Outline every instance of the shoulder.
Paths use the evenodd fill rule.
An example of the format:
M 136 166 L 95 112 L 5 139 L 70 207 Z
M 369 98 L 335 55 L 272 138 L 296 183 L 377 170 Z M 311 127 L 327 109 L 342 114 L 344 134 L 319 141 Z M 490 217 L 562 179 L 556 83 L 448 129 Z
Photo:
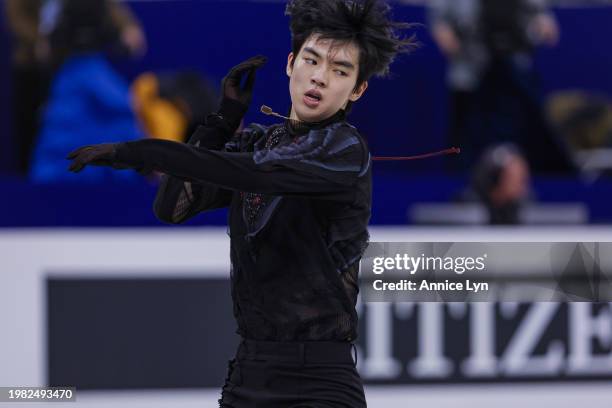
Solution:
M 345 160 L 359 165 L 359 176 L 365 174 L 370 167 L 371 163 L 371 158 L 368 145 L 366 140 L 355 127 L 347 122 L 341 122 L 331 126 L 328 130 L 324 144 L 329 155 L 336 160 Z
M 369 165 L 369 149 L 365 140 L 356 127 L 346 122 L 337 122 L 323 129 L 309 132 L 305 137 L 304 144 L 310 147 L 312 156 L 319 157 L 320 159 L 350 162 L 355 164 L 360 163 L 362 167 Z
M 254 161 L 258 164 L 281 164 L 289 162 L 297 162 L 307 165 L 322 168 L 336 172 L 345 172 L 356 173 L 360 175 L 365 174 L 370 164 L 369 152 L 366 143 L 355 127 L 345 122 L 338 122 L 324 128 L 313 130 L 298 138 L 293 143 L 275 148 L 258 150 L 254 156 Z
M 328 152 L 326 153 L 333 155 L 351 152 L 369 153 L 369 150 L 366 141 L 358 131 L 356 127 L 346 122 L 338 122 L 323 129 L 320 133 L 315 131 L 308 134 L 310 138 L 309 143 L 318 144 Z

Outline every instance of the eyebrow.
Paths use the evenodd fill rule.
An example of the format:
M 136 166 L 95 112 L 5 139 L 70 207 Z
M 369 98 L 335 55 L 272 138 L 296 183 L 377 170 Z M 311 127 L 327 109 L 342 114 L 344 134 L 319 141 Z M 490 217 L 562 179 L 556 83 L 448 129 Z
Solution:
M 355 67 L 351 62 L 344 60 L 336 60 L 332 61 L 334 65 L 342 66 L 348 69 L 355 69 Z M 303 52 L 307 52 L 313 55 L 318 58 L 321 58 L 321 55 L 314 49 L 310 47 L 305 47 Z

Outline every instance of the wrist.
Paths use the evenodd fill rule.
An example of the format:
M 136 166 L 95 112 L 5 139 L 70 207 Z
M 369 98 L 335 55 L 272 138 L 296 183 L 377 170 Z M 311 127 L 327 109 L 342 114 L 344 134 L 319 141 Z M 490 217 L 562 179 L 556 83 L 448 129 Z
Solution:
M 130 162 L 134 160 L 133 154 L 129 146 L 128 147 L 128 142 L 120 142 L 114 144 L 113 147 L 111 162 L 116 166 L 121 164 Z
M 248 110 L 248 106 L 237 100 L 225 97 L 221 99 L 220 107 L 218 113 L 227 123 L 233 134 L 238 127 L 247 110 Z

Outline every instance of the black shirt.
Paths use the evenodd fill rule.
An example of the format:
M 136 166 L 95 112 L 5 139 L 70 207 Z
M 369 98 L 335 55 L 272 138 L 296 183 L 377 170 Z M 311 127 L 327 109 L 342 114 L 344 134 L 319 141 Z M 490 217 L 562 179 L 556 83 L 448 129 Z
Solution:
M 116 162 L 143 171 L 157 170 L 165 173 L 154 204 L 155 214 L 164 222 L 179 223 L 205 210 L 229 206 L 229 233 L 231 240 L 231 282 L 233 306 L 239 334 L 247 339 L 285 341 L 354 340 L 357 334 L 357 318 L 355 307 L 358 291 L 357 277 L 359 261 L 368 243 L 367 226 L 371 211 L 371 169 L 368 148 L 356 129 L 344 120 L 344 115 L 342 111 L 322 123 L 293 125 L 289 122 L 268 127 L 253 124 L 233 136 L 236 122 L 218 115 L 209 117 L 206 125 L 198 128 L 187 144 L 158 140 L 145 140 L 121 143 L 117 149 Z

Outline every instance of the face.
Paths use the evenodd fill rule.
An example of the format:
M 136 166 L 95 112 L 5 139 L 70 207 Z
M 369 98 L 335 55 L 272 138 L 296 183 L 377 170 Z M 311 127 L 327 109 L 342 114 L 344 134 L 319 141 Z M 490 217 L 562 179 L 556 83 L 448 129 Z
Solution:
M 525 160 L 518 156 L 514 156 L 509 161 L 504 168 L 500 176 L 500 180 L 497 187 L 493 190 L 492 195 L 495 201 L 499 204 L 504 204 L 508 202 L 513 202 L 522 200 L 528 195 L 529 185 L 529 169 Z
M 290 92 L 292 103 L 291 118 L 307 122 L 316 122 L 324 120 L 336 113 L 340 108 L 345 108 L 348 102 L 358 100 L 367 88 L 367 82 L 362 83 L 359 88 L 355 90 L 357 80 L 359 63 L 359 50 L 354 43 L 336 44 L 331 40 L 319 38 L 318 34 L 313 34 L 304 43 L 297 56 L 292 53 L 288 55 L 287 74 L 290 78 Z

